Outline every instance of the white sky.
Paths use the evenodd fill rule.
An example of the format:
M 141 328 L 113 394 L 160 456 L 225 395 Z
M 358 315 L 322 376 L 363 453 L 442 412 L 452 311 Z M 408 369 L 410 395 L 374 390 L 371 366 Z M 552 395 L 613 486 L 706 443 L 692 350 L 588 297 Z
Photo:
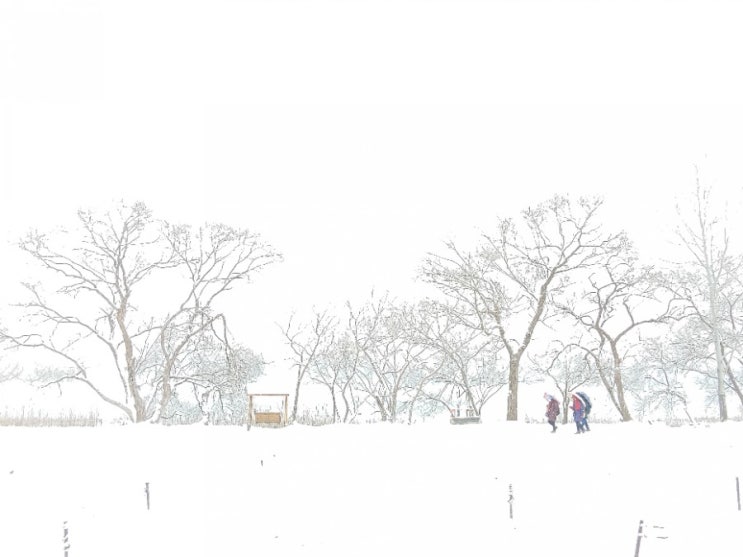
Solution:
M 283 252 L 287 262 L 262 276 L 246 295 L 236 327 L 245 342 L 270 357 L 277 353 L 275 321 L 284 321 L 290 312 L 364 296 L 374 287 L 404 296 L 416 290 L 410 279 L 425 252 L 439 248 L 442 239 L 489 227 L 494 214 L 512 213 L 556 193 L 598 193 L 607 196 L 607 220 L 630 231 L 640 245 L 657 254 L 675 194 L 693 184 L 696 163 L 706 179 L 727 192 L 738 192 L 743 184 L 740 156 L 743 146 L 742 8 L 735 2 L 709 1 L 390 1 L 88 0 L 48 1 L 7 0 L 0 4 L 0 222 L 7 239 L 14 239 L 28 227 L 49 227 L 70 218 L 80 205 L 109 205 L 114 199 L 143 200 L 161 217 L 184 222 L 221 221 L 256 230 Z M 20 278 L 12 261 L 3 271 L 4 296 Z M 11 261 L 8 246 L 2 245 L 3 261 Z

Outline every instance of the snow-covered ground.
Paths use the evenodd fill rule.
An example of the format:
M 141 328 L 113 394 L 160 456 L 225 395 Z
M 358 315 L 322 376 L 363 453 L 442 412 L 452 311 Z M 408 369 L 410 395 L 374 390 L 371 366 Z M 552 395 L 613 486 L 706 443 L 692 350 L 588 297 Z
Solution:
M 572 426 L 563 426 L 553 435 L 546 424 L 488 422 L 477 425 L 346 425 L 274 429 L 215 427 L 105 426 L 97 428 L 0 428 L 0 555 L 16 557 L 64 556 L 63 528 L 68 527 L 69 557 L 276 556 L 444 555 L 562 556 L 589 555 L 632 557 L 635 553 L 640 519 L 646 524 L 639 551 L 643 557 L 711 555 L 739 557 L 743 540 L 743 513 L 737 509 L 736 477 L 743 479 L 743 423 L 680 428 L 641 424 L 594 425 L 590 434 L 574 435 Z M 149 484 L 150 506 L 148 511 L 145 484 Z

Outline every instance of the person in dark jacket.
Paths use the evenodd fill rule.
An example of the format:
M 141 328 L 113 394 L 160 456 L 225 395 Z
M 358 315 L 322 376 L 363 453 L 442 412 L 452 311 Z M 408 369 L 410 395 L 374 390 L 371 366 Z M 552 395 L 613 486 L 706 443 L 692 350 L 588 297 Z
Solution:
M 585 432 L 590 431 L 590 428 L 587 421 L 589 415 L 591 410 L 591 402 L 589 397 L 583 392 L 576 392 L 575 395 L 581 400 L 583 408 L 583 416 L 581 424 Z
M 573 417 L 577 428 L 576 435 L 585 432 L 584 425 L 584 405 L 582 401 L 575 393 L 571 393 L 572 399 L 572 403 L 570 408 L 573 412 Z
M 544 398 L 548 401 L 547 406 L 546 417 L 548 418 L 548 422 L 552 427 L 552 434 L 557 430 L 556 421 L 557 417 L 560 412 L 559 402 L 551 395 L 547 393 L 544 393 Z

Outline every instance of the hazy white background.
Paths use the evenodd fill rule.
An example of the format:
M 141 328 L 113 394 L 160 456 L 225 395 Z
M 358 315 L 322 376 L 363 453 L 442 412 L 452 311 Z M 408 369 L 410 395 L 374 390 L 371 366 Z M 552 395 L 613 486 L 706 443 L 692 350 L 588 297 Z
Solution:
M 412 279 L 421 258 L 448 237 L 463 237 L 490 226 L 494 215 L 510 214 L 556 193 L 605 195 L 607 223 L 627 229 L 649 258 L 662 251 L 676 194 L 692 186 L 697 163 L 705 181 L 735 196 L 743 184 L 743 76 L 741 69 L 743 8 L 733 1 L 395 1 L 85 0 L 3 0 L 0 4 L 0 249 L 0 302 L 13 301 L 22 272 L 8 243 L 30 227 L 50 228 L 68 221 L 80 206 L 108 206 L 117 199 L 145 201 L 160 218 L 182 222 L 220 221 L 256 230 L 285 254 L 286 262 L 264 273 L 236 302 L 232 328 L 241 340 L 270 359 L 279 359 L 277 321 L 285 322 L 290 312 L 365 298 L 373 286 L 406 298 L 418 291 Z

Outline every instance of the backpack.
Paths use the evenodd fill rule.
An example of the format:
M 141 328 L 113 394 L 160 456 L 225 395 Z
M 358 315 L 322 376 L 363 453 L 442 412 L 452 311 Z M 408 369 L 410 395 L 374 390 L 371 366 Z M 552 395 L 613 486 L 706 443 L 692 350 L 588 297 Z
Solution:
M 589 416 L 592 406 L 590 399 L 584 392 L 577 392 L 576 394 L 582 401 L 584 405 L 585 411 L 585 416 Z

